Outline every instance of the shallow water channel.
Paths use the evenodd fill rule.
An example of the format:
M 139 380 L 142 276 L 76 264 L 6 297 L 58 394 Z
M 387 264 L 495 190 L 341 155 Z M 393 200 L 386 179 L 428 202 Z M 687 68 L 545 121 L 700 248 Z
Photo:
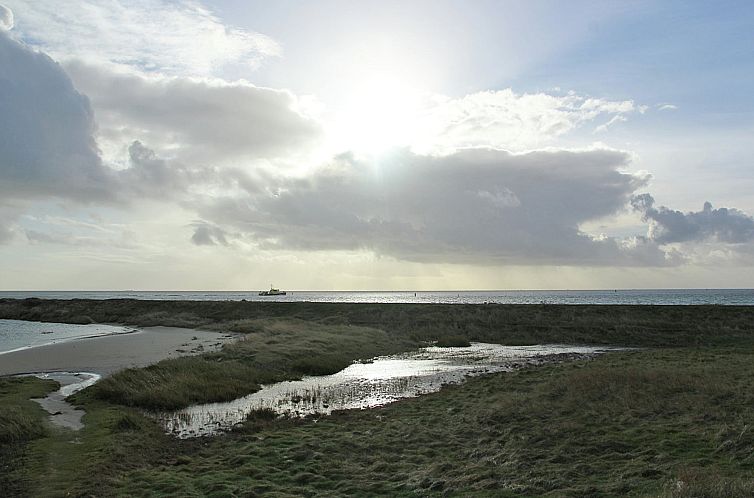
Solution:
M 97 382 L 100 378 L 99 374 L 86 372 L 51 372 L 28 374 L 44 379 L 51 379 L 57 381 L 61 387 L 56 391 L 50 393 L 44 398 L 34 398 L 32 399 L 43 407 L 50 415 L 49 419 L 52 424 L 61 427 L 74 430 L 79 430 L 84 427 L 82 420 L 85 411 L 76 408 L 66 401 L 67 397 Z
M 231 429 L 244 421 L 251 412 L 262 409 L 271 409 L 281 416 L 300 417 L 317 414 L 326 415 L 336 410 L 373 408 L 403 399 L 437 391 L 444 385 L 461 383 L 467 377 L 512 370 L 527 365 L 537 365 L 547 362 L 590 357 L 595 354 L 617 349 L 613 348 L 559 345 L 505 346 L 494 344 L 474 343 L 469 347 L 448 348 L 430 347 L 411 352 L 375 358 L 367 361 L 355 363 L 332 375 L 307 377 L 297 381 L 287 381 L 265 386 L 260 391 L 229 402 L 195 405 L 179 411 L 159 414 L 159 418 L 167 432 L 181 438 L 214 435 Z

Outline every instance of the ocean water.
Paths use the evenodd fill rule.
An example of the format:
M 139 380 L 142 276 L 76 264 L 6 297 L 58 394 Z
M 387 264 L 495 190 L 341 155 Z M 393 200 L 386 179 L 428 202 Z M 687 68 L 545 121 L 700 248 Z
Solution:
M 49 323 L 15 320 L 0 319 L 0 355 L 12 351 L 86 338 L 131 332 L 134 328 L 99 324 L 79 325 L 56 323 Z
M 258 290 L 250 291 L 0 291 L 0 298 L 94 299 L 196 300 L 209 300 L 299 302 L 407 303 L 481 304 L 486 303 L 515 304 L 619 304 L 678 305 L 714 304 L 719 305 L 754 305 L 754 289 L 661 289 L 633 290 L 560 290 L 446 291 L 290 291 L 284 296 L 258 297 Z

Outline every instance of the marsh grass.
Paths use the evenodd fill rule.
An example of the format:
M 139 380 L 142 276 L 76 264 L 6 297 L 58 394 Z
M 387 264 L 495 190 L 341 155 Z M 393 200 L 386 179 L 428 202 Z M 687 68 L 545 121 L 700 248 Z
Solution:
M 107 300 L 44 300 L 31 298 L 23 300 L 0 299 L 0 318 L 5 318 L 70 323 L 83 315 L 99 323 L 119 323 L 138 326 L 160 325 L 233 330 L 243 333 L 258 332 L 264 328 L 259 321 L 294 320 L 326 326 L 356 326 L 382 330 L 395 339 L 419 342 L 437 340 L 441 336 L 462 335 L 473 341 L 499 342 L 512 345 L 557 342 L 656 347 L 719 346 L 745 343 L 754 345 L 754 306 L 714 306 L 544 305 L 490 305 L 315 303 L 238 302 L 156 301 L 119 299 Z
M 754 479 L 750 478 L 746 479 L 731 477 L 726 477 L 710 473 L 700 469 L 682 469 L 667 483 L 663 498 L 716 498 L 747 497 L 754 496 Z
M 736 345 L 754 346 L 754 307 L 700 306 L 435 305 L 393 304 L 139 301 L 135 300 L 19 300 L 1 299 L 0 317 L 33 320 L 72 322 L 85 315 L 96 322 L 197 327 L 245 334 L 245 340 L 225 346 L 220 352 L 164 361 L 146 369 L 121 371 L 90 389 L 98 399 L 155 410 L 175 409 L 195 403 L 226 401 L 257 391 L 261 383 L 297 379 L 305 375 L 323 375 L 337 372 L 357 360 L 413 349 L 439 340 L 439 345 L 465 345 L 467 341 L 482 341 L 513 345 L 546 343 L 597 344 L 651 347 L 690 347 Z
M 245 339 L 214 353 L 162 362 L 150 368 L 121 372 L 76 395 L 75 400 L 86 408 L 85 429 L 75 436 L 54 431 L 23 444 L 24 453 L 2 477 L 29 495 L 241 496 L 266 495 L 342 496 L 367 495 L 417 496 L 440 494 L 464 496 L 751 496 L 754 473 L 754 391 L 754 307 L 692 306 L 677 307 L 587 306 L 337 305 L 305 303 L 199 303 L 193 302 L 0 300 L 1 317 L 68 322 L 77 316 L 90 316 L 95 322 L 197 326 L 245 333 Z M 295 378 L 308 372 L 328 373 L 355 359 L 399 352 L 454 334 L 473 340 L 508 344 L 563 343 L 608 344 L 662 348 L 604 355 L 592 361 L 564 363 L 471 379 L 464 384 L 374 410 L 342 412 L 316 420 L 293 421 L 257 414 L 235 432 L 220 438 L 179 441 L 164 435 L 156 423 L 131 406 L 154 409 L 245 394 L 269 378 Z M 29 406 L 27 397 L 4 394 L 2 406 Z
M 102 400 L 129 406 L 136 406 L 151 410 L 167 410 L 181 408 L 193 403 L 230 400 L 238 397 L 239 393 L 252 392 L 259 389 L 260 383 L 275 381 L 275 376 L 237 361 L 219 362 L 214 358 L 203 357 L 195 358 L 184 357 L 166 360 L 142 369 L 126 369 L 102 380 L 86 393 Z M 84 399 L 83 392 L 72 399 L 76 401 Z
M 30 398 L 44 397 L 48 392 L 55 390 L 59 387 L 57 382 L 50 380 L 44 380 L 33 377 L 26 377 L 4 378 L 0 377 L 0 444 L 13 444 L 25 442 L 43 436 L 48 432 L 45 422 L 45 414 L 39 405 L 31 401 Z
M 754 353 L 750 349 L 702 348 L 616 353 L 585 362 L 565 363 L 471 379 L 463 385 L 447 387 L 440 392 L 367 411 L 342 412 L 315 420 L 280 419 L 268 410 L 252 413 L 242 427 L 224 437 L 182 442 L 163 435 L 155 424 L 136 411 L 91 399 L 86 401 L 87 425 L 79 446 L 50 441 L 38 446 L 37 461 L 51 461 L 50 453 L 66 455 L 53 463 L 60 470 L 49 474 L 33 463 L 30 472 L 39 479 L 36 495 L 56 495 L 55 490 L 87 495 L 242 495 L 265 494 L 325 496 L 382 495 L 405 496 L 444 494 L 470 496 L 648 496 L 681 497 L 751 496 L 754 462 L 754 436 L 748 424 L 754 417 L 754 396 L 747 387 L 754 383 Z
M 177 467 L 154 465 L 138 468 L 120 476 L 114 490 L 122 494 L 145 494 L 168 485 L 174 494 L 277 494 L 320 496 L 386 495 L 391 496 L 439 495 L 464 496 L 576 496 L 751 497 L 754 468 L 753 438 L 746 423 L 754 417 L 754 400 L 747 388 L 754 380 L 753 351 L 680 349 L 609 354 L 589 362 L 565 363 L 476 378 L 460 386 L 450 386 L 437 393 L 372 410 L 342 412 L 313 421 L 293 421 L 256 413 L 239 429 L 226 437 L 207 440 L 201 451 L 187 446 L 183 450 L 191 462 Z
M 38 416 L 34 416 L 15 406 L 0 406 L 0 444 L 12 444 L 26 441 L 40 437 L 46 434 L 46 428 L 40 421 Z
M 35 377 L 22 377 L 20 378 L 0 378 L 0 488 L 5 496 L 22 495 L 28 490 L 23 464 L 27 456 L 28 445 L 33 441 L 48 435 L 49 431 L 46 421 L 47 415 L 38 404 L 29 399 L 43 397 L 49 392 L 56 390 L 59 386 L 56 381 L 42 380 Z
M 221 351 L 197 356 L 164 360 L 146 368 L 124 370 L 102 380 L 87 391 L 76 396 L 74 400 L 83 400 L 85 396 L 93 396 L 101 400 L 153 410 L 172 410 L 198 403 L 228 401 L 259 390 L 262 384 L 297 379 L 304 375 L 322 375 L 331 374 L 341 370 L 357 359 L 403 351 L 413 343 L 393 340 L 384 331 L 363 327 L 327 325 L 299 320 L 260 320 L 236 320 L 227 324 L 228 330 L 247 334 L 243 340 L 225 346 Z

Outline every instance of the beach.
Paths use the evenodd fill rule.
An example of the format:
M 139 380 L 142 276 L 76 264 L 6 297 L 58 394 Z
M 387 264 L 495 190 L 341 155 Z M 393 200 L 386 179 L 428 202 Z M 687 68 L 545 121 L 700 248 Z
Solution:
M 175 327 L 156 326 L 140 328 L 131 333 L 75 340 L 0 354 L 0 376 L 30 373 L 63 371 L 70 372 L 92 372 L 104 376 L 126 368 L 146 366 L 168 358 L 201 353 L 219 349 L 223 344 L 236 338 L 232 334 Z

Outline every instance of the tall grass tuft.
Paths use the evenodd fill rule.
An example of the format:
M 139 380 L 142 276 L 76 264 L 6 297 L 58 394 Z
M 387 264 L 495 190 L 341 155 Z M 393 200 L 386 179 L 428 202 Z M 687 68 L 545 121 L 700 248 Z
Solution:
M 259 382 L 268 380 L 263 374 L 249 366 L 233 362 L 219 362 L 206 358 L 179 358 L 164 361 L 144 369 L 127 369 L 104 379 L 89 389 L 96 398 L 129 406 L 137 406 L 151 410 L 169 410 L 184 407 L 190 404 L 211 401 L 224 401 L 234 399 L 241 392 L 253 392 L 259 389 Z
M 27 441 L 41 437 L 45 435 L 47 431 L 41 420 L 37 417 L 32 416 L 15 406 L 0 406 L 0 443 L 7 444 L 13 444 Z

